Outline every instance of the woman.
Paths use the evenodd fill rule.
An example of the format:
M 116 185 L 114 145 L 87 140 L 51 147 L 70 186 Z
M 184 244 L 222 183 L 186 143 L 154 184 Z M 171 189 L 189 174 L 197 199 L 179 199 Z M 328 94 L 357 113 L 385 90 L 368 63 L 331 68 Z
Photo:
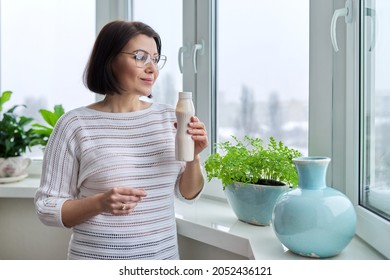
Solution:
M 204 124 L 195 116 L 189 124 L 188 132 L 195 141 L 195 160 L 187 163 L 175 161 L 175 107 L 142 101 L 142 97 L 150 97 L 153 86 L 166 59 L 161 53 L 161 43 L 159 35 L 149 26 L 139 22 L 114 21 L 106 25 L 101 31 L 97 38 L 85 72 L 85 83 L 91 91 L 105 96 L 102 101 L 67 112 L 58 122 L 51 136 L 45 152 L 41 182 L 35 198 L 37 213 L 42 222 L 47 225 L 72 228 L 73 232 L 69 247 L 68 259 L 179 259 L 174 211 L 174 194 L 181 200 L 190 202 L 197 198 L 203 189 L 204 179 L 201 170 L 199 153 L 207 147 L 208 139 Z

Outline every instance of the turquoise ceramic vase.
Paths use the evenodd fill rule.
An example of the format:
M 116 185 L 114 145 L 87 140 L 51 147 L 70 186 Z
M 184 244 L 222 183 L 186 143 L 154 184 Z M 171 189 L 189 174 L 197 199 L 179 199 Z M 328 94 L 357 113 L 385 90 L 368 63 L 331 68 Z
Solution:
M 244 222 L 255 225 L 264 226 L 270 225 L 272 218 L 272 212 L 278 197 L 290 188 L 286 185 L 273 186 L 267 185 L 245 184 L 237 182 L 227 186 L 224 191 L 230 206 L 238 219 Z
M 293 160 L 297 170 L 299 179 L 298 187 L 287 192 L 281 195 L 278 199 L 273 210 L 272 221 L 274 231 L 281 243 L 294 253 L 308 257 L 325 258 L 331 257 L 340 253 L 350 242 L 355 234 L 356 224 L 356 214 L 353 206 L 349 199 L 341 192 L 326 185 L 326 171 L 331 158 L 324 157 L 301 157 Z

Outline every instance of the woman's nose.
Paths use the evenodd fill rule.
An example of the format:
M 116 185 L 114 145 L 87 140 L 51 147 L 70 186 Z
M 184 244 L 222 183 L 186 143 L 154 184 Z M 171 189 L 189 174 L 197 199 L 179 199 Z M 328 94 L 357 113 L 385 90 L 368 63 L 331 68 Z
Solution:
M 145 70 L 148 73 L 150 73 L 158 71 L 158 68 L 156 64 L 152 61 L 151 61 L 146 65 Z

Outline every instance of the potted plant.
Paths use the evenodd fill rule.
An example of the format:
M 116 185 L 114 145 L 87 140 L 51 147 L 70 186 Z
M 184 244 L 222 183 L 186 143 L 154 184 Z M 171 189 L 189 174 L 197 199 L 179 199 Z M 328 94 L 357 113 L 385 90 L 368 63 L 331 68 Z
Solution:
M 32 142 L 35 136 L 31 129 L 28 125 L 33 121 L 33 118 L 23 116 L 19 116 L 15 113 L 15 109 L 23 105 L 15 105 L 3 113 L 3 105 L 10 100 L 12 93 L 11 91 L 4 91 L 0 98 L 0 182 L 8 182 L 17 181 L 27 177 L 26 168 L 30 165 L 31 160 L 22 156 L 25 152 L 33 146 Z
M 298 175 L 292 159 L 301 156 L 300 152 L 284 145 L 282 141 L 277 141 L 272 137 L 269 138 L 269 142 L 266 146 L 262 139 L 246 136 L 241 140 L 234 136 L 232 136 L 234 142 L 228 141 L 216 144 L 217 152 L 209 156 L 205 163 L 205 168 L 209 182 L 213 178 L 217 178 L 221 180 L 228 201 L 238 219 L 251 224 L 260 225 L 270 225 L 272 218 L 272 210 L 279 195 L 291 188 L 296 187 L 298 183 Z
M 32 130 L 35 135 L 35 139 L 34 139 L 32 144 L 34 145 L 38 145 L 44 148 L 46 147 L 48 140 L 52 132 L 54 127 L 58 120 L 64 113 L 65 112 L 63 107 L 60 103 L 59 105 L 55 105 L 53 111 L 51 111 L 44 109 L 38 110 L 46 124 L 44 125 L 40 123 L 34 123 L 32 126 L 33 130 Z

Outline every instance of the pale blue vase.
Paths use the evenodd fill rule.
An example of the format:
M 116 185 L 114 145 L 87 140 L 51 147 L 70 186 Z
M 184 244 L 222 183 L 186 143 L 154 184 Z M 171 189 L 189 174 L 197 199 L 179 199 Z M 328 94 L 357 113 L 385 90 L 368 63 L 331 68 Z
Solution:
M 325 258 L 331 257 L 340 253 L 350 242 L 355 234 L 356 226 L 356 214 L 353 206 L 351 202 L 344 194 L 337 190 L 326 185 L 326 173 L 330 158 L 324 157 L 301 157 L 301 158 L 292 159 L 298 172 L 299 180 L 298 187 L 287 192 L 281 195 L 278 199 L 273 210 L 272 223 L 274 231 L 281 243 L 294 253 L 308 257 Z
M 270 225 L 272 218 L 272 212 L 277 199 L 282 193 L 286 192 L 289 188 L 287 185 L 281 185 L 277 186 L 249 184 L 239 183 L 237 182 L 227 186 L 224 191 L 229 204 L 233 210 L 238 219 L 247 223 L 260 226 L 266 226 Z

